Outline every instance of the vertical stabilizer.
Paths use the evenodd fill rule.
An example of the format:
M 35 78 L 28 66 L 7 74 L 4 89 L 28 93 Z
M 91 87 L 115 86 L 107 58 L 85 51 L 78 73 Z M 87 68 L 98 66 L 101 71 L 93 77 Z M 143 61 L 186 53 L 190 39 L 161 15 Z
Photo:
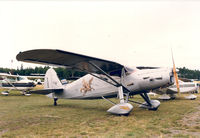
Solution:
M 44 89 L 55 89 L 62 88 L 63 87 L 54 69 L 50 68 L 51 69 L 48 69 L 45 75 L 44 85 Z

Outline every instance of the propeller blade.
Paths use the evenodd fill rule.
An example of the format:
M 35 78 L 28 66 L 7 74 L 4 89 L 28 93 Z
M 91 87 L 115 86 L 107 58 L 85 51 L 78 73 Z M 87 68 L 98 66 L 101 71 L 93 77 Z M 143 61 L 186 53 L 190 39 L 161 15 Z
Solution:
M 177 89 L 178 93 L 179 95 L 180 93 L 180 89 L 178 80 L 178 76 L 176 72 L 176 69 L 173 55 L 173 51 L 171 49 L 172 54 L 173 68 L 173 72 L 174 76 Z

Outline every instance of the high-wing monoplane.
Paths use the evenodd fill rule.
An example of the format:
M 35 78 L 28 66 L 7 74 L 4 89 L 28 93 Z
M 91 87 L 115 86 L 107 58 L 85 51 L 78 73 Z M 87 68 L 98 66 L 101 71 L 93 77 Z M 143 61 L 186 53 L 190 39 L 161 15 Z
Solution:
M 4 95 L 8 95 L 10 90 L 17 90 L 21 91 L 23 95 L 28 95 L 26 96 L 31 95 L 27 93 L 28 91 L 34 87 L 35 87 L 35 82 L 29 79 L 28 78 L 27 76 L 15 75 L 4 73 L 0 73 L 0 87 L 6 89 L 8 89 L 8 91 L 6 91 L 0 92 Z M 38 78 L 37 76 L 36 78 Z
M 37 49 L 35 50 L 31 50 L 19 53 L 16 57 L 18 61 L 22 61 L 32 63 L 53 65 L 66 67 L 86 72 L 91 75 L 79 79 L 76 81 L 63 87 L 58 78 L 55 72 L 51 69 L 46 72 L 45 78 L 44 89 L 42 90 L 35 91 L 35 93 L 43 94 L 47 94 L 54 99 L 54 105 L 57 105 L 57 99 L 91 99 L 102 98 L 114 104 L 108 111 L 109 112 L 114 114 L 127 115 L 132 111 L 133 107 L 129 102 L 132 102 L 138 104 L 142 107 L 151 110 L 157 110 L 161 103 L 157 100 L 151 100 L 147 94 L 150 90 L 155 89 L 162 87 L 166 87 L 174 83 L 173 72 L 172 68 L 162 68 L 144 69 L 130 68 L 121 64 L 115 62 L 92 57 L 60 50 L 46 49 Z M 130 100 L 129 97 L 131 95 L 136 95 L 139 94 L 143 98 L 145 102 L 143 103 L 136 101 Z M 114 103 L 107 98 L 116 96 L 120 99 L 118 104 Z M 98 79 L 102 83 L 95 83 L 95 85 L 92 83 Z M 81 81 L 82 85 L 79 85 Z

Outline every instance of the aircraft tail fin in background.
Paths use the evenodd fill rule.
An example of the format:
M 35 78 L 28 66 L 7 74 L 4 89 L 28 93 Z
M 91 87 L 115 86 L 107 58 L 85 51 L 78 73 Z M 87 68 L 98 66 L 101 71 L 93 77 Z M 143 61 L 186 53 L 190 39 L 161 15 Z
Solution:
M 44 89 L 62 89 L 63 87 L 63 86 L 58 77 L 54 69 L 50 68 L 51 69 L 48 69 L 45 75 L 44 85 Z

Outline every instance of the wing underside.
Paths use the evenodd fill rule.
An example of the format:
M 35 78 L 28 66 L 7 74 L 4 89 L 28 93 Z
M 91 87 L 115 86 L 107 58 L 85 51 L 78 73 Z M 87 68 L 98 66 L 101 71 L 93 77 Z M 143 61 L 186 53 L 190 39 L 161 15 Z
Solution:
M 78 54 L 73 53 L 60 50 L 44 49 L 35 49 L 37 50 L 33 50 L 22 52 L 20 52 L 16 57 L 18 61 L 22 61 L 31 63 L 46 64 L 52 65 L 63 66 L 71 68 L 76 69 L 87 72 L 94 73 L 99 73 L 99 70 L 92 65 L 93 64 L 94 64 L 103 70 L 110 75 L 116 75 L 120 76 L 121 74 L 121 70 L 123 67 L 123 66 L 115 62 L 110 61 L 96 58 Z

